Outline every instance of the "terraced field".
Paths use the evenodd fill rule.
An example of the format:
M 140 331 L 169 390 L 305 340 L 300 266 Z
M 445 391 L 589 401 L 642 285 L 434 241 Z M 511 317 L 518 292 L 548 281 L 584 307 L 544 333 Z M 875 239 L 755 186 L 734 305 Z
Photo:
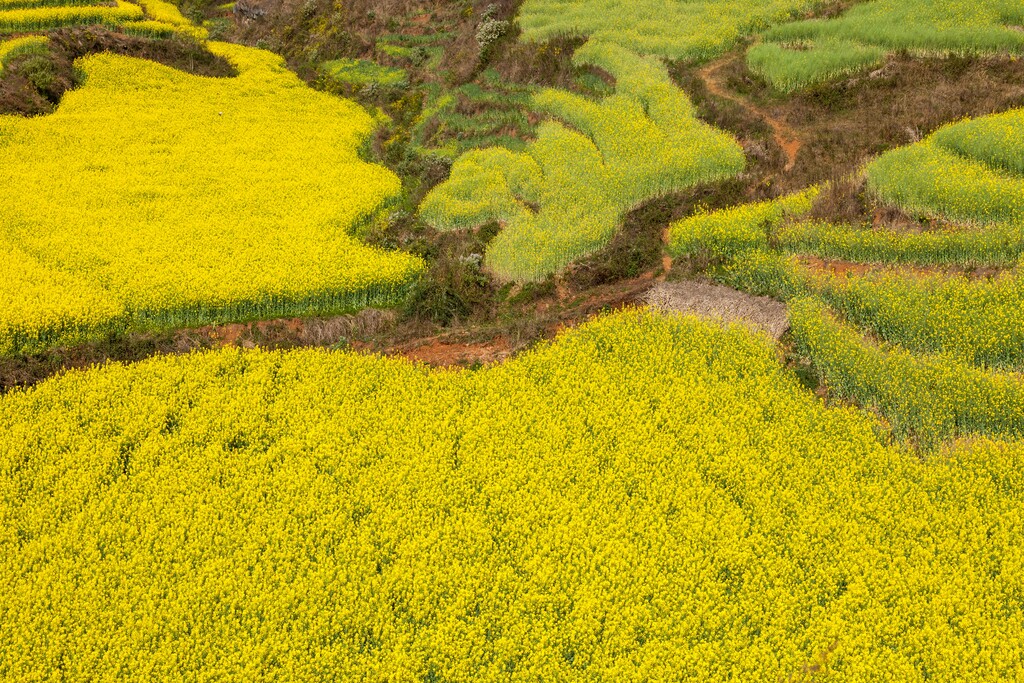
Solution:
M 177 327 L 290 315 L 336 313 L 395 302 L 422 267 L 414 257 L 373 251 L 349 236 L 348 229 L 398 192 L 398 179 L 386 169 L 361 162 L 356 150 L 371 130 L 372 121 L 362 110 L 307 89 L 269 53 L 225 45 L 210 48 L 234 62 L 240 75 L 225 79 L 199 79 L 144 60 L 98 55 L 82 62 L 87 85 L 67 96 L 56 114 L 37 120 L 0 118 L 0 177 L 9 191 L 0 198 L 0 241 L 9 256 L 3 263 L 0 295 L 0 354 L 80 340 L 115 330 Z
M 166 37 L 177 34 L 202 39 L 207 36 L 206 31 L 193 25 L 183 17 L 177 6 L 163 0 L 144 0 L 134 3 L 115 0 L 111 4 L 76 0 L 3 0 L 0 4 L 0 34 L 34 32 L 63 27 L 83 25 L 102 25 L 122 30 L 127 33 L 147 36 Z
M 1002 681 L 1024 679 L 1024 280 L 1024 67 L 1018 66 L 1022 9 L 1004 0 L 891 2 L 526 0 L 520 3 L 253 3 L 0 0 L 0 204 L 0 681 L 182 680 L 323 681 Z M 712 321 L 671 312 L 673 286 Z M 773 337 L 751 328 L 757 308 L 771 311 Z
M 525 281 L 541 279 L 609 242 L 626 210 L 653 196 L 734 174 L 743 169 L 744 161 L 738 145 L 726 135 L 694 119 L 690 102 L 670 81 L 663 67 L 656 60 L 646 59 L 612 45 L 589 43 L 574 56 L 579 63 L 599 66 L 617 78 L 617 94 L 599 103 L 561 91 L 547 90 L 534 97 L 533 107 L 569 124 L 547 123 L 539 129 L 537 141 L 517 155 L 501 147 L 474 152 L 461 157 L 452 168 L 451 178 L 428 194 L 419 211 L 432 226 L 449 230 L 473 228 L 495 219 L 507 223 L 499 236 L 488 247 L 486 265 L 503 279 Z
M 1017 270 L 1022 255 L 1021 218 L 1015 207 L 1024 194 L 1017 166 L 1020 115 L 1017 111 L 949 125 L 917 144 L 887 152 L 865 169 L 868 188 L 883 201 L 926 217 L 941 217 L 944 226 L 913 232 L 811 221 L 785 221 L 785 204 L 745 207 L 682 222 L 673 227 L 675 256 L 703 255 L 721 260 L 718 278 L 745 290 L 791 299 L 794 338 L 835 393 L 879 410 L 899 434 L 931 447 L 949 438 L 981 433 L 1018 438 L 1024 434 L 1024 390 L 1018 330 L 1024 311 Z M 872 336 L 865 340 L 854 325 Z

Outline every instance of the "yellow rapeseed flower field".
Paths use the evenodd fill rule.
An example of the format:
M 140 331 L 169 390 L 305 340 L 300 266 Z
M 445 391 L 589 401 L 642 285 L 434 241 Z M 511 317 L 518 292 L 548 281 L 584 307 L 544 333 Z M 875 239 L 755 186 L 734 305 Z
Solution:
M 46 6 L 42 3 L 38 6 L 32 5 L 15 9 L 4 9 L 0 4 L 0 33 L 35 31 L 81 24 L 101 24 L 114 25 L 124 22 L 140 20 L 144 19 L 144 11 L 139 5 L 119 0 L 113 0 L 113 5 L 90 5 Z
M 213 42 L 209 47 L 238 66 L 235 78 L 200 78 L 148 61 L 102 53 L 82 60 L 85 86 L 67 94 L 55 114 L 35 119 L 0 116 L 0 243 L 19 260 L 0 260 L 0 300 L 8 303 L 0 314 L 0 353 L 47 344 L 77 330 L 178 326 L 270 316 L 336 312 L 395 302 L 422 267 L 415 257 L 363 247 L 348 231 L 399 192 L 399 179 L 385 168 L 361 161 L 358 151 L 374 125 L 370 116 L 356 104 L 308 89 L 271 53 Z M 43 274 L 26 286 L 25 266 Z
M 926 459 L 880 443 L 874 420 L 849 408 L 827 408 L 782 368 L 769 341 L 743 330 L 629 310 L 597 320 L 507 364 L 478 371 L 430 371 L 407 362 L 349 353 L 220 351 L 76 372 L 0 398 L 0 678 L 6 681 L 108 680 L 385 681 L 786 681 L 815 666 L 822 682 L 1003 681 L 1024 677 L 1024 528 L 1020 445 L 974 440 Z

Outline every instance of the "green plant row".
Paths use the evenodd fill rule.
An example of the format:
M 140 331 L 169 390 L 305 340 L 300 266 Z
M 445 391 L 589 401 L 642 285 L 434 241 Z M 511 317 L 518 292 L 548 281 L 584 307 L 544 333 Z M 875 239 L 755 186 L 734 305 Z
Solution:
M 714 211 L 701 210 L 693 215 L 669 226 L 668 251 L 674 257 L 695 257 L 708 260 L 731 259 L 744 252 L 755 249 L 766 249 L 777 231 L 787 219 L 799 217 L 809 212 L 818 193 L 817 188 L 811 188 L 800 193 L 764 202 L 737 206 L 726 210 Z
M 936 53 L 953 53 L 1024 52 L 1024 34 L 1010 27 L 1024 23 L 1024 8 L 1013 0 L 924 0 L 913 2 L 898 0 L 874 0 L 854 5 L 840 16 L 828 19 L 814 19 L 776 25 L 765 31 L 765 38 L 772 41 L 843 40 L 881 47 L 890 50 L 912 50 Z
M 840 16 L 827 19 L 814 19 L 774 25 L 763 34 L 766 43 L 753 47 L 748 54 L 748 65 L 779 90 L 787 92 L 877 66 L 887 54 L 900 50 L 929 55 L 1024 54 L 1024 33 L 1012 27 L 1024 25 L 1024 8 L 1014 0 L 872 0 L 855 4 Z
M 979 229 L 959 227 L 952 227 L 917 233 L 892 231 L 814 221 L 803 221 L 782 226 L 777 233 L 777 246 L 786 252 L 810 254 L 826 259 L 882 264 L 905 264 L 927 266 L 992 267 L 1013 267 L 1024 255 L 1024 224 L 996 224 Z
M 789 308 L 793 335 L 801 352 L 808 356 L 831 391 L 863 406 L 877 408 L 888 420 L 897 436 L 910 439 L 928 449 L 950 439 L 967 435 L 994 435 L 1018 438 L 1024 435 L 1024 382 L 1020 375 L 982 370 L 949 356 L 915 355 L 899 347 L 880 346 L 865 341 L 855 329 L 838 321 L 824 303 L 810 298 L 798 298 L 791 302 Z
M 0 12 L 21 9 L 69 6 L 84 6 L 97 5 L 101 4 L 102 0 L 0 0 Z
M 498 73 L 488 69 L 480 77 L 480 83 L 468 83 L 453 89 L 444 89 L 432 84 L 426 85 L 427 99 L 412 128 L 413 143 L 417 152 L 422 155 L 454 160 L 469 151 L 494 147 L 523 151 L 528 141 L 535 136 L 536 127 L 527 114 L 531 106 L 533 87 L 503 82 Z M 459 113 L 460 105 L 466 105 L 472 113 Z
M 960 275 L 925 274 L 903 271 L 884 271 L 855 275 L 835 275 L 828 272 L 817 272 L 802 265 L 797 258 L 764 251 L 750 251 L 737 257 L 719 271 L 718 276 L 724 283 L 754 293 L 787 300 L 804 295 L 817 296 L 842 313 L 845 319 L 889 343 L 899 345 L 915 353 L 942 354 L 974 366 L 1012 371 L 1024 370 L 1024 306 L 1024 283 L 1018 273 L 1007 273 L 992 279 L 974 279 Z

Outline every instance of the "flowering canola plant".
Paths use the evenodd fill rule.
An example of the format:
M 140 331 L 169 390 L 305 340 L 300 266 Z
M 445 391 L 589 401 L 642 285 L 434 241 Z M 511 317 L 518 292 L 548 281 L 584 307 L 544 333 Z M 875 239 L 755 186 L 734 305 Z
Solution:
M 156 37 L 164 37 L 175 34 L 185 35 L 201 42 L 209 36 L 206 30 L 193 24 L 183 16 L 177 6 L 163 0 L 139 0 L 135 3 L 116 0 L 109 5 L 99 0 L 0 0 L 0 33 L 38 31 L 67 26 L 99 24 L 137 34 Z
M 362 245 L 348 230 L 399 192 L 399 179 L 386 169 L 360 160 L 358 149 L 372 129 L 372 118 L 356 104 L 310 90 L 274 54 L 211 42 L 210 49 L 234 62 L 240 74 L 233 78 L 200 78 L 148 61 L 101 53 L 81 60 L 86 85 L 67 94 L 55 114 L 37 119 L 0 118 L 0 248 L 18 256 L 0 264 L 0 354 L 68 340 L 84 330 L 180 326 L 272 316 L 339 312 L 396 302 L 423 264 L 413 256 L 378 251 Z
M 144 19 L 144 11 L 139 5 L 119 0 L 114 0 L 113 6 L 88 4 L 51 6 L 45 3 L 35 3 L 31 6 L 7 10 L 0 4 L 0 33 L 35 31 L 74 25 L 105 24 L 112 25 Z
M 2 73 L 4 67 L 9 61 L 18 56 L 30 53 L 43 51 L 48 43 L 47 37 L 42 36 L 26 36 L 10 39 L 0 42 L 0 73 Z
M 0 677 L 4 680 L 496 681 L 793 680 L 813 666 L 820 681 L 1003 681 L 1024 677 L 1024 481 L 1021 444 L 979 440 L 958 444 L 924 459 L 879 441 L 875 420 L 850 408 L 827 408 L 780 365 L 769 340 L 740 329 L 630 310 L 598 319 L 506 364 L 477 371 L 433 371 L 399 360 L 318 350 L 275 352 L 224 350 L 75 372 L 0 398 Z

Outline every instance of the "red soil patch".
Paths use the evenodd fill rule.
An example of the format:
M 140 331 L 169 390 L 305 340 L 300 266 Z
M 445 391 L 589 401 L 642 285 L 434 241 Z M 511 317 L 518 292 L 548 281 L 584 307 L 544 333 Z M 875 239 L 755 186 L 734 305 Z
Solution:
M 876 269 L 867 264 L 837 260 L 831 260 L 827 261 L 817 257 L 811 256 L 800 256 L 799 261 L 806 268 L 814 273 L 827 273 L 838 276 L 855 275 L 862 275 Z
M 385 351 L 385 355 L 396 356 L 438 367 L 469 366 L 479 364 L 489 364 L 503 361 L 514 352 L 508 340 L 500 337 L 492 341 L 479 343 L 450 343 L 437 339 L 424 342 L 418 341 L 411 347 L 396 348 Z M 357 344 L 353 348 L 360 350 L 361 345 Z
M 744 97 L 736 94 L 727 88 L 719 72 L 724 68 L 730 65 L 738 58 L 734 55 L 731 55 L 710 63 L 698 71 L 709 92 L 718 97 L 732 101 L 765 121 L 771 128 L 776 142 L 782 148 L 787 160 L 783 171 L 788 172 L 794 168 L 798 154 L 803 145 L 802 141 L 796 131 L 786 123 Z

